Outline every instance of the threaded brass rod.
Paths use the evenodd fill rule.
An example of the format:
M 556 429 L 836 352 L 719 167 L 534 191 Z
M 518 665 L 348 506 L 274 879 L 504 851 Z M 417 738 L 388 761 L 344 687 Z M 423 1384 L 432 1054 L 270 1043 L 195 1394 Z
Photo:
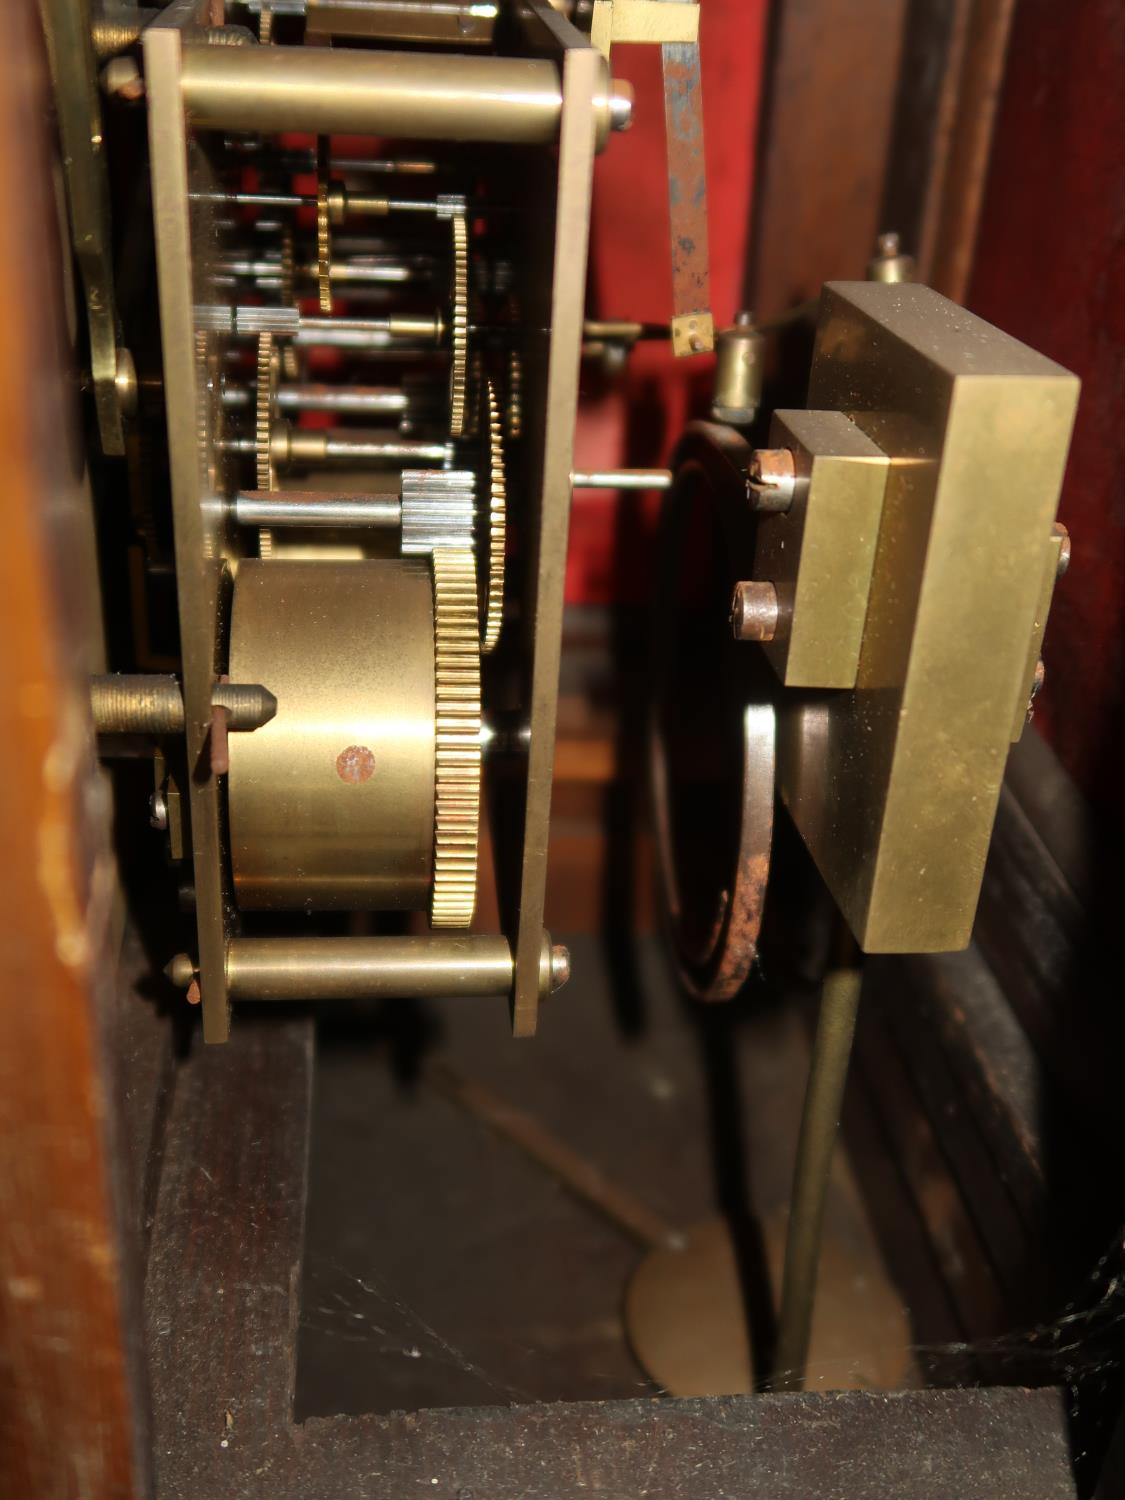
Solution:
M 167 735 L 184 732 L 185 722 L 181 689 L 176 677 L 144 674 L 119 674 L 92 677 L 90 681 L 91 710 L 97 734 Z M 227 712 L 229 730 L 255 730 L 273 719 L 277 710 L 276 697 L 260 684 L 215 683 L 212 693 L 212 705 Z
M 182 732 L 184 728 L 184 711 L 180 686 L 175 676 L 137 675 L 94 676 L 90 680 L 91 710 L 98 734 L 170 734 Z

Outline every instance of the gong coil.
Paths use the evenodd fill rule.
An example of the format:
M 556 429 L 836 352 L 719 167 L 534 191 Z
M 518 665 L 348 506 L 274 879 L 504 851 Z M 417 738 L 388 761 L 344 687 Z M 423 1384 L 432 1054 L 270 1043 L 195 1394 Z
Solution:
M 430 894 L 433 866 L 436 752 L 434 598 L 429 566 L 423 559 L 354 562 L 243 561 L 234 587 L 229 670 L 232 681 L 268 682 L 278 704 L 276 717 L 255 733 L 230 736 L 229 821 L 234 886 L 240 906 L 251 909 L 373 910 L 425 908 Z

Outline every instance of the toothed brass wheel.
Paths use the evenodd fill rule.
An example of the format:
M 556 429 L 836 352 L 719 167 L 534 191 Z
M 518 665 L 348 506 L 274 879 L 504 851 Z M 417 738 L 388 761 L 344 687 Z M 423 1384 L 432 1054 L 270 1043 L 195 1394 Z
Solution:
M 474 913 L 478 862 L 481 757 L 480 744 L 481 717 L 479 624 L 476 567 L 471 549 L 438 548 L 433 552 L 436 730 L 436 752 L 433 879 L 431 895 L 431 926 L 468 928 Z
M 469 268 L 467 219 L 463 211 L 452 214 L 453 268 L 451 307 L 450 435 L 454 439 L 464 437 L 466 429 L 468 377 L 468 280 Z
M 255 438 L 256 483 L 259 490 L 273 491 L 277 487 L 272 444 L 272 429 L 279 361 L 273 335 L 267 332 L 259 335 L 258 342 L 256 383 Z M 262 527 L 259 531 L 259 555 L 263 558 L 271 557 L 273 549 L 272 531 Z
M 483 424 L 486 433 L 487 459 L 487 530 L 483 539 L 481 563 L 481 652 L 488 655 L 497 645 L 503 621 L 507 511 L 507 492 L 504 454 L 503 417 L 495 385 L 489 377 L 485 382 Z

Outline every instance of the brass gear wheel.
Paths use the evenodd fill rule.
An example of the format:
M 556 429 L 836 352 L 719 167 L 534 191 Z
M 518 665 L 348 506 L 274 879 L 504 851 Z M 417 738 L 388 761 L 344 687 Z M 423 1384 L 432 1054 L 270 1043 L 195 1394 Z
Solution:
M 507 507 L 503 436 L 504 423 L 499 399 L 492 379 L 487 377 L 484 387 L 484 423 L 487 435 L 488 493 L 487 534 L 484 539 L 482 563 L 481 653 L 486 655 L 494 649 L 499 639 L 503 616 L 506 546 Z
M 433 553 L 436 707 L 436 747 L 434 857 L 430 915 L 432 927 L 468 928 L 474 912 L 477 880 L 481 765 L 480 735 L 481 721 L 479 619 L 476 568 L 472 551 L 467 548 L 437 548 Z
M 286 225 L 281 234 L 280 259 L 280 299 L 283 306 L 290 307 L 295 305 L 297 300 L 296 285 L 295 244 L 292 228 Z M 296 381 L 299 377 L 299 365 L 296 348 L 290 340 L 284 340 L 281 345 L 280 354 L 281 372 L 287 380 Z
M 255 429 L 256 483 L 258 489 L 271 491 L 277 488 L 271 450 L 271 437 L 277 366 L 273 333 L 265 332 L 258 335 L 256 383 L 256 422 Z
M 255 434 L 256 484 L 258 489 L 272 491 L 277 488 L 271 441 L 278 361 L 273 335 L 267 332 L 259 334 L 258 341 L 256 383 L 256 413 Z M 262 527 L 259 531 L 259 556 L 266 559 L 272 555 L 272 531 Z
M 295 246 L 292 228 L 286 225 L 281 231 L 280 244 L 280 300 L 283 306 L 291 306 L 296 302 L 295 279 Z
M 317 276 L 319 309 L 322 314 L 331 315 L 333 308 L 331 285 L 331 238 L 328 169 L 328 140 L 322 136 L 318 141 L 317 155 L 318 159 L 316 217 L 317 244 Z
M 463 211 L 451 214 L 453 245 L 453 273 L 451 295 L 450 437 L 458 439 L 465 435 L 468 406 L 467 395 L 468 377 L 468 306 L 469 250 L 467 218 Z

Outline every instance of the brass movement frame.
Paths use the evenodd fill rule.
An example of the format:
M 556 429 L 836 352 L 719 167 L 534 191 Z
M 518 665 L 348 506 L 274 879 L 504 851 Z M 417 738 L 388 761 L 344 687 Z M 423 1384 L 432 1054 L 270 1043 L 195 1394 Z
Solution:
M 232 102 L 231 78 L 280 65 L 253 45 L 226 49 L 190 29 L 208 21 L 206 0 L 173 0 L 143 36 L 177 573 L 198 944 L 196 976 L 201 995 L 205 1041 L 226 1041 L 230 1025 L 230 954 L 244 954 L 229 877 L 222 797 L 209 760 L 212 686 L 221 671 L 229 595 L 243 542 L 229 521 L 233 485 L 225 480 L 218 435 L 221 416 L 209 374 L 219 356 L 215 318 L 202 328 L 194 313 L 216 297 L 204 274 L 214 242 L 208 201 L 214 199 L 204 153 L 190 138 L 198 119 L 233 126 L 211 95 Z M 558 153 L 544 149 L 542 122 L 490 133 L 493 143 L 523 139 L 534 156 L 544 192 L 542 221 L 530 230 L 536 250 L 524 316 L 531 329 L 524 398 L 528 482 L 524 533 L 531 564 L 523 598 L 527 651 L 523 712 L 529 733 L 519 852 L 518 894 L 503 918 L 503 944 L 512 956 L 509 982 L 515 1034 L 533 1035 L 540 999 L 551 987 L 544 969 L 546 865 L 562 626 L 563 593 L 594 157 L 609 129 L 610 80 L 605 60 L 583 35 L 543 0 L 529 0 L 521 13 L 527 77 L 542 80 L 548 63 L 559 84 L 553 137 Z M 319 49 L 271 48 L 269 53 L 294 52 L 285 62 L 345 72 L 351 59 Z M 381 134 L 375 108 L 368 108 L 362 129 Z M 305 974 L 310 994 L 318 988 L 315 964 Z M 474 69 L 490 59 L 464 59 Z
M 212 685 L 221 671 L 221 609 L 235 555 L 224 534 L 222 511 L 211 485 L 213 418 L 204 390 L 201 354 L 206 358 L 214 335 L 197 331 L 194 307 L 211 299 L 203 290 L 200 260 L 207 239 L 206 205 L 196 204 L 194 224 L 189 201 L 189 142 L 181 89 L 184 30 L 207 19 L 207 0 L 174 0 L 143 35 L 153 203 L 175 546 L 198 948 L 198 974 L 205 1041 L 222 1042 L 229 1037 L 230 1020 L 224 953 L 234 905 L 225 874 L 219 783 L 210 766 L 209 741 L 212 724 Z M 193 154 L 191 176 L 203 171 L 201 160 Z

